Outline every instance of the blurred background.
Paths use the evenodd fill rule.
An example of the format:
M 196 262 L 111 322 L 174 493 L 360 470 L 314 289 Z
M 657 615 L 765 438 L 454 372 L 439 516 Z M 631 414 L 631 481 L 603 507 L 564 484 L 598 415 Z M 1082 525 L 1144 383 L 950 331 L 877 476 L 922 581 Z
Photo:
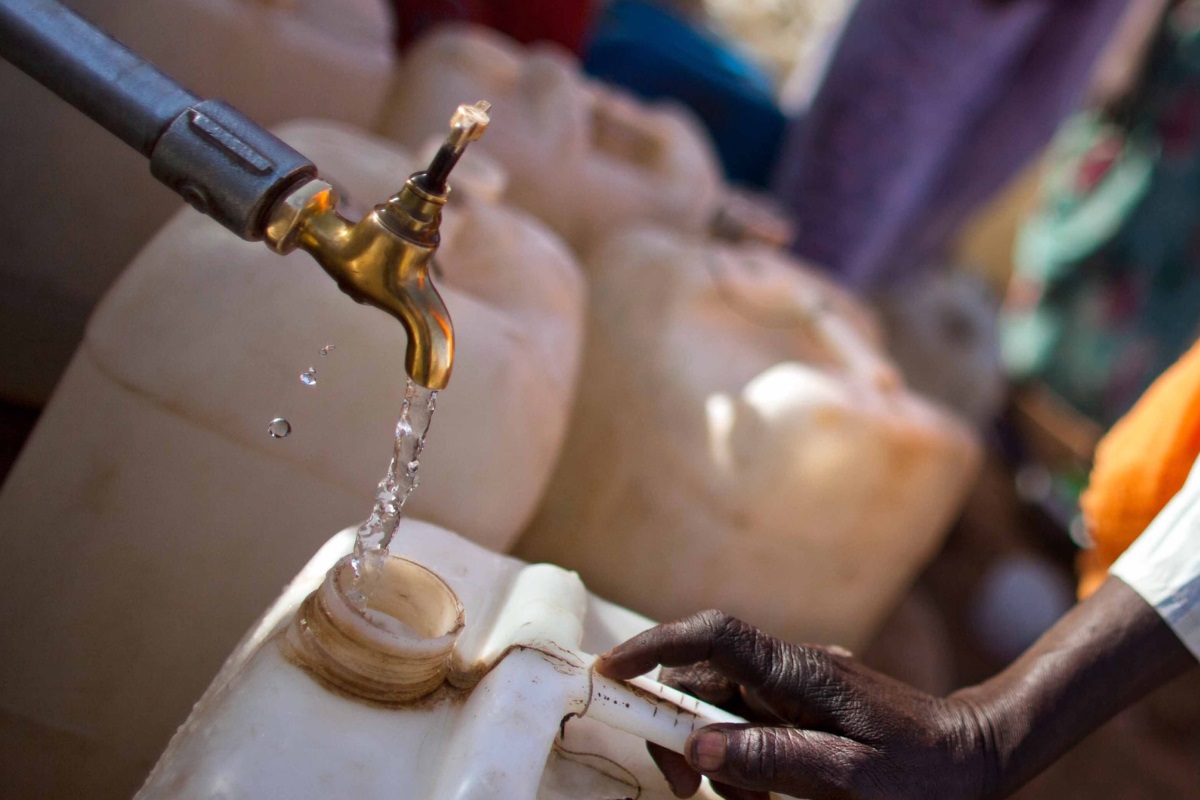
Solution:
M 712 499 L 712 541 L 735 528 L 760 536 L 759 555 L 804 548 L 809 531 L 784 527 L 801 506 L 773 508 L 779 497 L 841 481 L 869 462 L 889 486 L 912 464 L 931 464 L 927 476 L 876 502 L 882 522 L 830 522 L 843 538 L 822 546 L 886 573 L 893 550 L 904 563 L 876 583 L 844 589 L 854 625 L 839 617 L 837 581 L 819 587 L 834 603 L 794 635 L 845 636 L 873 666 L 931 691 L 946 692 L 996 673 L 1049 627 L 1108 568 L 1078 507 L 1099 438 L 1200 334 L 1200 3 L 1195 0 L 286 0 L 71 0 L 70 5 L 202 96 L 225 99 L 263 125 L 321 118 L 417 153 L 458 102 L 493 101 L 496 121 L 464 181 L 466 195 L 526 214 L 583 277 L 567 280 L 579 343 L 556 378 L 565 384 L 558 438 L 547 445 L 539 493 L 496 549 L 578 568 L 592 590 L 656 617 L 674 611 L 631 587 L 563 529 L 595 512 L 586 498 L 608 491 L 589 466 L 603 454 L 618 472 L 636 456 L 612 454 L 607 441 L 637 439 L 714 459 L 703 491 L 667 478 L 645 478 L 645 493 L 694 499 L 737 480 L 741 499 Z M 73 459 L 71 446 L 47 450 L 54 435 L 89 446 L 71 427 L 91 390 L 61 379 L 87 335 L 116 354 L 104 371 L 140 397 L 159 396 L 131 377 L 156 338 L 184 375 L 193 351 L 213 346 L 199 334 L 170 339 L 168 315 L 142 326 L 138 311 L 162 299 L 136 280 L 157 274 L 156 293 L 182 285 L 208 326 L 240 326 L 235 295 L 212 293 L 190 278 L 216 255 L 163 255 L 184 203 L 151 179 L 141 158 L 5 62 L 0 64 L 0 217 L 6 230 L 0 282 L 0 477 L 14 475 L 0 499 L 0 533 L 7 541 L 59 518 L 20 504 L 30 487 L 56 483 L 46 465 Z M 1022 798 L 1194 798 L 1200 796 L 1200 676 L 1193 673 L 1121 714 L 1018 794 Z M 837 412 L 871 430 L 871 443 L 844 444 L 849 459 L 799 466 L 790 459 L 816 441 L 818 422 L 769 409 L 807 404 L 814 390 L 765 381 L 773 365 L 810 364 L 837 378 Z M 6 796 L 29 796 L 47 737 L 22 723 L 3 730 L 25 766 L 5 768 Z M 624 496 L 621 513 L 685 548 L 688 514 Z M 507 285 L 540 278 L 506 273 L 503 258 L 464 293 L 501 308 Z M 641 336 L 651 354 L 629 369 L 640 383 L 614 388 L 621 328 Z M 855 498 L 812 489 L 806 507 L 817 521 L 839 519 Z M 222 365 L 176 381 L 179 408 L 222 381 Z M 260 608 L 319 539 L 311 539 L 247 607 Z M 662 397 L 619 418 L 605 415 L 632 393 Z M 639 284 L 659 305 L 646 312 L 620 288 Z M 361 210 L 372 204 L 349 177 L 344 196 Z M 728 453 L 712 444 L 728 402 Z M 199 235 L 228 235 L 194 214 Z M 479 391 L 517 379 L 502 368 Z M 840 327 L 811 321 L 832 309 Z M 871 544 L 850 543 L 873 523 Z M 38 426 L 56 402 L 63 413 Z M 233 615 L 232 632 L 254 617 Z

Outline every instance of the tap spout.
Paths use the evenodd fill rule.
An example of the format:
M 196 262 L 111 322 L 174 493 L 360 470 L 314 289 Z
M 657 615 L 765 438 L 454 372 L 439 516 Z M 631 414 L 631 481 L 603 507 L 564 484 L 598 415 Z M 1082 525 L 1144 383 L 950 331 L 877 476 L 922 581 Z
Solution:
M 298 247 L 308 251 L 347 294 L 359 302 L 374 305 L 400 320 L 408 335 L 406 369 L 413 380 L 431 389 L 442 389 L 449 380 L 454 358 L 454 335 L 450 316 L 430 277 L 429 265 L 439 243 L 440 214 L 449 194 L 447 178 L 468 144 L 481 136 L 489 123 L 488 102 L 460 106 L 450 121 L 450 133 L 427 169 L 411 176 L 400 191 L 356 223 L 337 212 L 338 195 L 307 158 L 223 102 L 200 99 L 55 0 L 0 0 L 0 57 L 8 59 L 150 159 L 151 173 L 194 206 L 249 242 L 265 238 L 269 247 L 283 255 Z
M 468 142 L 478 138 L 487 124 L 486 103 L 460 107 L 451 123 L 451 133 L 428 169 L 411 175 L 398 193 L 355 223 L 337 212 L 338 195 L 330 184 L 316 179 L 303 184 L 278 203 L 267 220 L 266 239 L 269 247 L 284 254 L 298 247 L 311 254 L 345 293 L 357 301 L 378 307 L 399 320 L 409 336 L 405 362 L 407 372 L 415 382 L 435 390 L 444 388 L 450 379 L 454 354 L 454 332 L 450 315 L 432 280 L 429 267 L 440 241 L 440 214 L 450 192 L 445 180 Z

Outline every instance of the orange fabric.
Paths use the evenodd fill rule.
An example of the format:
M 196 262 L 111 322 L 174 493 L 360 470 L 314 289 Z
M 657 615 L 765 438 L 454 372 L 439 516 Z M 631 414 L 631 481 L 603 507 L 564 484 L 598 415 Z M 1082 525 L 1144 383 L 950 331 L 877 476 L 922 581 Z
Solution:
M 1079 555 L 1080 597 L 1086 597 L 1104 581 L 1109 568 L 1181 488 L 1200 452 L 1200 341 L 1154 383 L 1127 414 L 1109 432 L 1098 445 L 1089 484 L 1080 501 L 1085 522 L 1095 546 Z

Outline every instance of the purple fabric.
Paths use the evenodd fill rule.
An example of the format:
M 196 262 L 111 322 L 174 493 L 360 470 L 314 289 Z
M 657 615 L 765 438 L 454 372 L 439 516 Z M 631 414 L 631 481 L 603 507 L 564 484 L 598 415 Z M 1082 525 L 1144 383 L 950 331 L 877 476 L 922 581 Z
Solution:
M 998 7 L 979 0 L 861 0 L 848 22 L 808 116 L 791 131 L 777 175 L 776 194 L 797 216 L 800 231 L 794 249 L 799 255 L 828 268 L 845 283 L 866 289 L 905 276 L 939 258 L 958 225 L 1039 151 L 1080 98 L 1094 62 L 1115 29 L 1128 0 L 1017 0 Z

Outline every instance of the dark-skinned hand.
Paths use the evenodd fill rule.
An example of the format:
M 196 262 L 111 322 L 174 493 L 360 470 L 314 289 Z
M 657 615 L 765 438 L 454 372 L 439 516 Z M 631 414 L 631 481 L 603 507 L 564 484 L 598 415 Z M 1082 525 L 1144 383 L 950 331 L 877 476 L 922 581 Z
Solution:
M 940 699 L 870 670 L 841 649 L 788 644 L 722 612 L 708 611 L 646 631 L 598 658 L 595 670 L 614 679 L 627 679 L 664 665 L 663 681 L 754 721 L 746 725 L 710 725 L 691 734 L 684 757 L 652 746 L 650 751 L 676 794 L 685 798 L 697 792 L 701 775 L 709 777 L 717 793 L 730 800 L 765 797 L 769 791 L 815 800 L 964 800 L 1006 797 L 1106 720 L 1160 684 L 1196 666 L 1196 660 L 1157 612 L 1121 580 L 1111 577 L 1093 596 L 1073 609 L 1002 673 L 981 684 Z
M 770 791 L 814 800 L 864 798 L 929 800 L 978 796 L 981 788 L 979 770 L 983 738 L 973 709 L 968 702 L 938 699 L 868 669 L 840 649 L 788 644 L 746 623 L 714 610 L 651 629 L 601 657 L 595 669 L 613 678 L 628 679 L 664 664 L 661 681 L 762 724 L 708 726 L 689 738 L 687 758 L 650 744 L 650 752 L 677 796 L 690 797 L 698 790 L 701 774 L 709 777 L 717 794 L 730 800 L 765 798 Z

